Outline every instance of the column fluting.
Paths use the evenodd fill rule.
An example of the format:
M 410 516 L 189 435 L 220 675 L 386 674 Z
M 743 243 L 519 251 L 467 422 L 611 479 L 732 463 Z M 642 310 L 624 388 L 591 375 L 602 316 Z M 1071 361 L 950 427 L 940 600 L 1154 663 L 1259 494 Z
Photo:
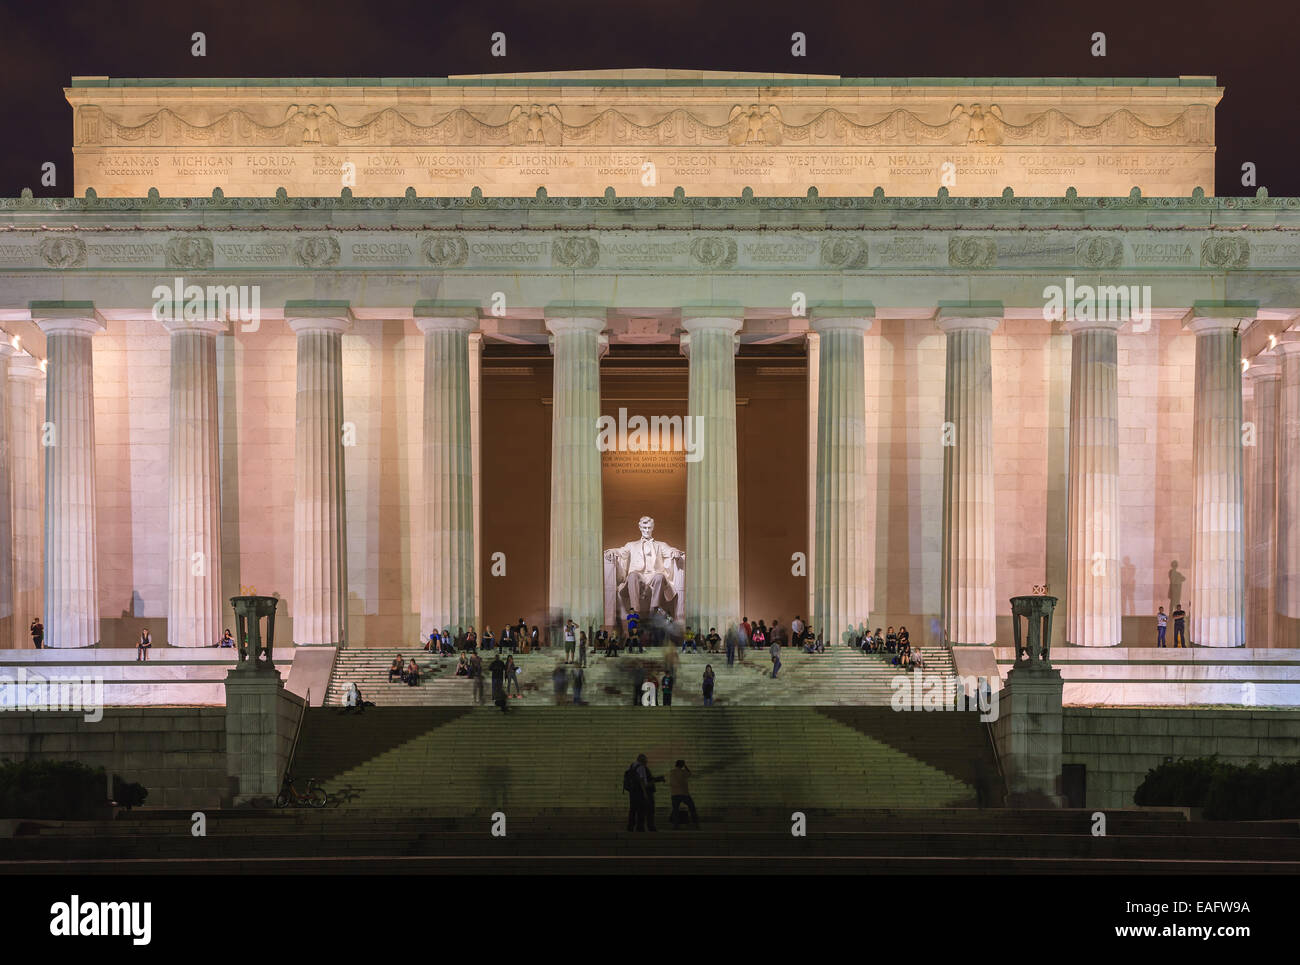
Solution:
M 1189 642 L 1200 647 L 1243 647 L 1245 640 L 1245 582 L 1242 434 L 1242 373 L 1239 328 L 1245 320 L 1240 318 L 1196 316 L 1186 328 L 1196 334 L 1193 433 L 1193 494 L 1191 594 L 1182 601 L 1188 613 Z
M 686 623 L 707 635 L 709 627 L 717 627 L 720 634 L 741 620 L 735 367 L 734 359 L 743 317 L 684 313 L 682 348 L 689 360 L 688 418 L 697 448 L 692 461 L 687 462 L 685 593 Z
M 293 631 L 295 645 L 346 645 L 348 588 L 347 579 L 346 522 L 343 428 L 342 335 L 349 328 L 350 317 L 345 310 L 334 309 L 332 314 L 304 315 L 302 309 L 286 309 L 286 319 L 297 337 L 296 375 Z
M 8 400 L 8 420 L 12 489 L 12 570 L 15 614 L 12 645 L 16 648 L 31 647 L 29 628 L 33 618 L 44 617 L 43 526 L 43 450 L 40 443 L 43 408 L 40 397 L 45 381 L 45 371 L 40 361 L 24 352 L 9 361 Z
M 478 327 L 477 315 L 416 316 L 415 322 L 423 334 L 424 366 L 422 477 L 423 481 L 423 573 L 420 591 L 421 633 L 426 637 L 435 629 L 470 627 L 475 621 L 475 535 L 469 337 Z
M 206 647 L 218 643 L 222 633 L 220 471 L 218 456 L 218 429 L 216 337 L 226 329 L 221 321 L 183 320 L 163 323 L 170 334 L 169 442 L 169 579 L 167 643 L 180 647 Z
M 991 336 L 1002 317 L 948 315 L 941 313 L 936 324 L 946 335 L 944 456 L 941 603 L 944 633 L 948 645 L 992 644 L 996 641 L 994 503 Z
M 1108 647 L 1121 644 L 1121 576 L 1119 562 L 1119 405 L 1117 331 L 1122 321 L 1069 321 L 1064 327 L 1071 335 L 1071 363 L 1068 480 L 1068 520 L 1066 642 L 1075 646 Z
M 1267 648 L 1273 646 L 1276 599 L 1277 516 L 1278 414 L 1281 379 L 1281 366 L 1278 353 L 1270 351 L 1257 357 L 1245 374 L 1253 395 L 1254 444 L 1251 448 L 1249 480 L 1250 486 L 1246 496 L 1248 506 L 1250 551 L 1247 557 L 1247 597 L 1246 644 L 1253 648 Z
M 1273 646 L 1285 648 L 1300 648 L 1300 333 L 1287 333 L 1275 349 L 1281 357 L 1276 423 L 1276 524 Z
M 44 569 L 46 648 L 74 648 L 95 646 L 99 641 L 95 444 L 92 336 L 105 330 L 90 308 L 33 310 L 33 315 L 46 337 L 47 383 L 45 419 L 40 438 L 45 457 L 45 542 Z
M 551 461 L 549 601 L 551 621 L 572 619 L 583 627 L 603 623 L 602 504 L 601 466 L 597 438 L 600 409 L 600 358 L 605 317 L 558 315 L 545 318 L 553 357 L 553 395 Z
M 815 313 L 811 324 L 819 339 L 814 588 L 813 624 L 827 642 L 844 642 L 848 633 L 860 623 L 869 622 L 872 555 L 868 527 L 865 386 L 865 336 L 875 316 Z

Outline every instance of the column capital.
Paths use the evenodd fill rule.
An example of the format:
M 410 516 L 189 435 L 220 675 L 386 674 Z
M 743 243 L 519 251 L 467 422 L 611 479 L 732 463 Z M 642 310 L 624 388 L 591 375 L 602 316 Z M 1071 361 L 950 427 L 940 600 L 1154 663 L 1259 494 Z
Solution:
M 1276 345 L 1273 351 L 1278 357 L 1279 363 L 1282 356 L 1292 356 L 1300 354 L 1300 332 L 1283 332 L 1276 336 Z
M 453 331 L 472 332 L 479 328 L 479 304 L 475 302 L 439 300 L 423 300 L 413 305 L 413 318 L 420 331 L 426 334 L 436 331 Z
M 1189 320 L 1184 324 L 1185 329 L 1198 335 L 1227 330 L 1235 330 L 1244 329 L 1257 317 L 1258 301 L 1201 301 L 1193 304 Z
M 316 300 L 286 301 L 284 312 L 286 322 L 293 331 L 298 334 L 309 332 L 334 332 L 343 333 L 349 330 L 355 318 L 347 301 Z
M 215 336 L 219 334 L 224 334 L 228 332 L 228 323 L 224 320 L 212 318 L 203 319 L 179 319 L 162 321 L 161 323 L 168 333 L 173 335 L 190 332 Z
M 993 332 L 1002 321 L 1004 312 L 1001 301 L 971 301 L 949 302 L 940 301 L 935 321 L 941 332 L 948 333 L 962 331 L 978 331 Z
M 813 306 L 809 313 L 810 329 L 816 333 L 838 330 L 857 330 L 864 333 L 870 330 L 874 322 L 875 316 L 874 304 L 868 302 L 857 304 L 844 303 Z
M 89 337 L 104 331 L 106 327 L 101 315 L 95 309 L 92 301 L 34 301 L 30 303 L 31 318 L 44 334 L 75 334 Z
M 17 356 L 23 352 L 17 343 L 18 336 L 3 337 L 6 333 L 0 332 L 0 358 L 12 358 Z
M 1129 319 L 1092 319 L 1086 320 L 1072 319 L 1062 323 L 1062 330 L 1068 334 L 1073 335 L 1094 331 L 1117 333 L 1124 325 L 1128 323 Z
M 585 314 L 571 311 L 553 313 L 547 312 L 544 322 L 546 330 L 553 336 L 575 332 L 592 332 L 599 334 L 603 332 L 607 324 L 606 319 L 603 314 L 597 315 L 589 311 Z
M 743 307 L 727 304 L 699 305 L 684 306 L 681 310 L 682 328 L 688 333 L 714 329 L 726 331 L 734 335 L 743 328 L 745 313 Z
M 1252 385 L 1256 382 L 1281 378 L 1281 353 L 1275 349 L 1263 351 L 1253 359 L 1249 361 L 1249 365 L 1243 374 L 1245 383 Z M 1296 349 L 1300 351 L 1300 344 L 1296 344 Z
M 414 320 L 419 330 L 425 335 L 441 331 L 448 331 L 469 334 L 477 331 L 479 327 L 479 320 L 476 314 L 472 316 L 466 315 L 427 315 L 417 314 Z
M 11 360 L 9 378 L 35 382 L 44 382 L 46 375 L 44 363 L 27 352 L 21 352 Z

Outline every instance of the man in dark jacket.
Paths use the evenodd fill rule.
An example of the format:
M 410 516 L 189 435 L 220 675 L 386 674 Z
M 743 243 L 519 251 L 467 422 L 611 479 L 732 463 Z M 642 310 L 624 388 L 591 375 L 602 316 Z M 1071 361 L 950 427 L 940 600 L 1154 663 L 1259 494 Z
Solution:
M 504 675 L 507 665 L 500 659 L 500 650 L 498 649 L 493 661 L 488 667 L 492 678 L 492 694 L 493 702 L 500 708 L 503 713 L 507 711 L 507 704 L 504 683 Z

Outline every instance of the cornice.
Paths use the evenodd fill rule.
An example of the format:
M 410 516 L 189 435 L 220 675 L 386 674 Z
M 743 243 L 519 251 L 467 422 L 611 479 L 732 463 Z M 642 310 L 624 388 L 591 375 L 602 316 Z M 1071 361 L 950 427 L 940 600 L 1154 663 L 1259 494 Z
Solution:
M 1069 190 L 1064 197 L 1015 196 L 1009 188 L 999 197 L 952 197 L 944 188 L 934 197 L 888 197 L 879 186 L 870 196 L 823 197 L 813 188 L 805 196 L 758 197 L 748 188 L 738 197 L 689 197 L 681 187 L 668 197 L 620 197 L 609 187 L 602 196 L 552 197 L 540 188 L 534 197 L 485 197 L 478 187 L 467 197 L 419 197 L 411 186 L 402 197 L 357 197 L 347 188 L 337 197 L 292 197 L 282 187 L 274 197 L 226 197 L 218 188 L 208 197 L 162 197 L 155 187 L 143 198 L 101 198 L 90 188 L 82 198 L 36 198 L 28 188 L 17 198 L 0 198 L 0 212 L 70 213 L 182 211 L 199 212 L 258 211 L 418 211 L 641 211 L 649 210 L 736 211 L 1025 211 L 1239 212 L 1300 210 L 1300 197 L 1270 197 L 1262 187 L 1254 197 L 1209 197 L 1198 187 L 1190 197 L 1145 197 L 1135 188 L 1128 196 L 1086 197 Z

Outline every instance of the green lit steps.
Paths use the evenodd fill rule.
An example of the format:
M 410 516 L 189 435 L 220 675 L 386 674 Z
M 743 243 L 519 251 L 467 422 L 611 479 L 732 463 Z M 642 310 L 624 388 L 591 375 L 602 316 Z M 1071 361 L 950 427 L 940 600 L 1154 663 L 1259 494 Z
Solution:
M 691 790 L 701 807 L 729 808 L 761 807 L 826 808 L 950 807 L 974 804 L 973 757 L 983 755 L 990 770 L 994 767 L 982 725 L 971 715 L 894 713 L 882 708 L 843 708 L 841 720 L 809 707 L 533 707 L 514 701 L 506 715 L 493 708 L 375 708 L 358 717 L 329 708 L 313 708 L 307 716 L 294 770 L 302 777 L 315 776 L 348 807 L 426 808 L 451 813 L 501 807 L 531 814 L 550 809 L 605 809 L 626 806 L 620 782 L 624 769 L 639 752 L 648 754 L 655 773 L 666 774 L 677 758 L 686 758 L 695 773 Z M 666 783 L 657 801 L 665 809 L 669 801 Z
M 702 706 L 701 682 L 704 666 L 711 663 L 717 676 L 715 696 L 718 705 L 735 706 L 834 705 L 889 706 L 900 670 L 889 666 L 884 657 L 836 646 L 829 653 L 812 655 L 785 650 L 778 679 L 770 679 L 771 661 L 766 651 L 748 651 L 744 662 L 727 667 L 724 654 L 680 654 L 674 704 L 688 706 Z M 355 680 L 366 699 L 380 706 L 472 706 L 472 682 L 455 674 L 456 659 L 440 658 L 414 650 L 383 649 L 339 650 L 326 699 L 327 706 L 339 706 L 348 684 Z M 661 674 L 665 655 L 657 648 L 647 648 L 646 653 L 609 658 L 590 652 L 582 699 L 600 707 L 632 704 L 634 660 Z M 551 676 L 558 660 L 554 651 L 517 655 L 524 697 L 511 705 L 554 703 Z M 419 687 L 387 682 L 388 667 L 400 652 L 408 661 L 413 655 L 425 673 Z M 950 653 L 934 647 L 928 651 L 927 675 L 951 676 L 954 671 Z M 485 681 L 485 692 L 490 700 L 490 681 Z

